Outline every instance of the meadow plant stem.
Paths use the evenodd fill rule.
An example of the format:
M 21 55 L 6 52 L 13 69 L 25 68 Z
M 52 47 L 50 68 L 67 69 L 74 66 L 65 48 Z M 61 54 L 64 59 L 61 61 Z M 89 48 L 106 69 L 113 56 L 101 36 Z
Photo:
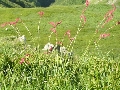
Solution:
M 52 31 L 48 37 L 50 39 L 48 41 L 50 42 L 52 34 L 54 33 Z
M 57 37 L 57 32 L 56 34 L 56 47 L 57 45 L 58 40 Z
M 74 45 L 76 42 L 77 37 L 79 33 L 82 29 L 84 27 L 85 23 L 84 23 L 80 29 L 79 27 L 78 30 L 75 36 L 73 42 L 72 40 L 73 44 L 71 48 L 71 53 L 73 51 Z M 80 27 L 80 23 L 79 26 Z M 80 20 L 80 22 L 81 22 L 81 21 Z
M 40 29 L 41 17 L 38 23 L 38 35 L 40 33 Z
M 98 25 L 97 25 L 96 29 L 98 30 L 98 29 L 103 22 L 104 22 L 105 18 L 104 17 Z
M 71 51 L 72 51 L 75 43 L 78 35 L 80 31 L 81 31 L 84 26 L 86 21 L 86 16 L 85 18 L 84 14 L 87 9 L 89 4 L 88 0 L 86 0 L 86 6 L 82 11 L 80 22 L 78 28 L 78 29 L 75 36 L 73 41 L 71 41 L 69 47 L 67 44 L 68 48 L 68 52 L 69 51 L 72 44 L 73 42 L 73 45 L 71 49 Z M 82 24 L 82 18 L 84 20 L 83 23 L 82 27 L 80 27 L 81 22 Z
M 16 32 L 19 37 L 20 35 L 20 34 L 19 30 L 12 25 L 10 25 Z
M 17 26 L 16 28 L 18 32 L 20 36 L 21 35 L 20 31 Z
M 104 33 L 113 28 L 118 24 L 114 24 L 114 25 L 110 27 L 103 32 Z M 97 42 L 98 44 L 101 39 L 99 36 L 99 40 L 98 38 Z M 113 22 L 114 22 L 114 21 L 113 20 Z
M 110 18 L 110 20 L 109 20 L 108 22 L 105 21 L 106 19 L 108 20 L 108 17 L 112 14 L 113 14 L 114 11 L 112 13 L 109 12 L 109 13 L 107 13 L 107 15 L 103 19 L 100 24 L 100 23 L 98 24 L 94 34 L 93 35 L 92 39 L 89 41 L 89 43 L 85 51 L 82 56 L 85 56 L 88 51 L 89 47 L 92 41 L 92 42 L 96 34 L 98 33 L 96 31 L 98 31 L 98 29 L 100 29 L 103 28 L 105 24 L 108 23 L 109 21 L 112 20 L 113 18 L 112 19 Z M 102 24 L 102 22 L 104 23 Z M 100 27 L 100 25 L 102 26 Z M 104 21 L 105 21 L 105 22 Z M 116 25 L 115 25 L 116 26 Z M 100 27 L 100 28 L 99 28 Z
M 71 53 L 73 51 L 73 48 L 76 41 L 78 35 L 79 33 L 82 29 L 84 27 L 85 23 L 82 26 L 80 29 L 81 23 L 82 23 L 82 19 L 80 20 L 79 26 L 75 36 L 75 35 L 74 40 L 71 41 L 70 44 L 66 46 L 68 46 L 68 52 L 70 50 L 70 47 L 71 47 Z M 71 47 L 71 45 L 73 46 Z M 72 45 L 73 44 L 73 45 Z
M 30 31 L 27 26 L 26 26 L 24 22 L 21 23 L 23 24 L 30 35 L 32 39 L 33 39 L 32 35 Z

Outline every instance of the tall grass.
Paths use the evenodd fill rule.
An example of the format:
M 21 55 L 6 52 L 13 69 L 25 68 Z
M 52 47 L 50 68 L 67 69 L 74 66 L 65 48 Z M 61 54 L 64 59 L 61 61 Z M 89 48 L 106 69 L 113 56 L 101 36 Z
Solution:
M 56 89 L 65 90 L 71 90 L 76 89 L 74 90 L 87 89 L 111 89 L 118 90 L 120 89 L 119 84 L 120 84 L 119 80 L 120 74 L 119 68 L 120 64 L 119 60 L 115 60 L 109 57 L 109 56 L 102 59 L 95 56 L 87 55 L 89 56 L 73 59 L 75 60 L 66 61 L 68 60 L 67 56 L 66 58 L 62 58 L 58 56 L 53 56 L 53 54 L 50 58 L 49 55 L 45 55 L 40 53 L 37 51 L 30 53 L 32 51 L 29 51 L 30 55 L 31 56 L 27 59 L 29 62 L 29 64 L 25 63 L 21 64 L 19 62 L 22 55 L 24 58 L 24 55 L 16 54 L 13 53 L 14 48 L 11 47 L 11 49 L 8 47 L 4 49 L 1 60 L 1 70 L 0 74 L 1 78 L 0 81 L 1 88 L 2 90 L 5 89 L 5 90 L 9 89 L 13 90 L 14 89 L 22 89 L 20 90 L 27 89 L 39 89 L 52 90 Z

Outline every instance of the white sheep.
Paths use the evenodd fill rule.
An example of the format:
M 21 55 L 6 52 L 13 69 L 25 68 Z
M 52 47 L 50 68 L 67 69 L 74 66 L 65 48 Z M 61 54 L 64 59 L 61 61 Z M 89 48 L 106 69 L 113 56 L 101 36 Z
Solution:
M 20 36 L 22 37 L 18 37 L 18 39 L 21 43 L 25 43 L 26 41 L 25 35 Z
M 50 43 L 47 43 L 42 50 L 45 50 L 52 51 L 54 47 L 54 45 Z

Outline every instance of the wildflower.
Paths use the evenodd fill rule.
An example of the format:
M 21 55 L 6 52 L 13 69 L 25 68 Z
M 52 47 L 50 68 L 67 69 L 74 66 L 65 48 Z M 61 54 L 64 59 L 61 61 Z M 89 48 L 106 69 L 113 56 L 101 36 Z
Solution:
M 113 5 L 113 11 L 112 9 L 113 13 L 116 9 L 115 5 L 113 3 L 112 7 Z
M 88 7 L 89 3 L 89 2 L 90 1 L 86 0 L 86 7 Z
M 49 22 L 49 24 L 51 24 L 55 29 L 56 25 L 55 22 Z
M 44 13 L 45 12 L 41 11 L 37 13 L 40 15 L 41 18 L 44 14 Z
M 65 34 L 66 36 L 67 34 L 70 39 L 71 34 L 69 29 Z
M 50 23 L 53 27 L 54 28 L 58 27 L 56 26 L 60 24 L 61 24 L 62 21 L 60 21 L 56 23 L 54 22 L 49 22 L 49 25 Z
M 25 62 L 25 58 L 21 58 L 20 63 L 21 64 Z
M 111 35 L 109 34 L 107 34 L 103 33 L 105 34 L 100 34 L 100 38 L 105 38 Z
M 56 29 L 54 28 L 53 28 L 50 30 L 54 33 L 56 33 Z
M 2 24 L 1 23 L 1 27 L 5 27 L 8 23 L 7 22 Z
M 10 25 L 16 25 L 17 22 L 15 21 L 13 22 L 9 22 Z
M 26 54 L 22 59 L 21 57 L 20 64 L 25 63 L 29 64 L 29 62 L 27 61 L 30 56 L 30 54 Z
M 70 38 L 70 41 L 72 41 L 76 38 L 72 37 L 74 38 Z
M 60 22 L 57 22 L 56 26 L 60 24 L 61 24 L 62 21 L 58 21 Z
M 14 22 L 18 23 L 18 22 L 20 19 L 21 18 L 16 18 L 16 21 Z
M 86 18 L 83 14 L 79 17 L 84 20 L 84 24 L 86 22 Z
M 112 15 L 113 17 L 113 13 L 116 9 L 115 5 L 113 5 L 113 9 L 107 12 L 105 16 L 105 18 Z

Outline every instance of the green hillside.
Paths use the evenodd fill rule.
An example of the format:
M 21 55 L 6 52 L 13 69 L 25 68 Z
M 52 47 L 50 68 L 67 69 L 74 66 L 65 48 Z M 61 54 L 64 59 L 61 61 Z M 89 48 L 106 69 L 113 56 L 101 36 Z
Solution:
M 71 5 L 79 5 L 84 4 L 86 0 L 0 0 L 0 7 L 15 8 L 26 8 L 41 7 L 47 7 L 51 5 L 68 5 L 66 6 Z M 90 3 L 93 4 L 101 3 L 112 4 L 114 3 L 118 5 L 119 7 L 120 5 L 120 1 L 118 0 L 108 0 L 110 1 L 106 0 L 89 0 Z
M 0 3 L 0 7 L 4 7 L 13 8 L 17 7 L 17 8 L 21 7 L 25 8 L 38 7 L 47 7 L 51 5 L 51 4 L 54 5 L 79 5 L 85 3 L 85 0 L 79 0 L 81 1 L 77 0 L 1 0 Z

